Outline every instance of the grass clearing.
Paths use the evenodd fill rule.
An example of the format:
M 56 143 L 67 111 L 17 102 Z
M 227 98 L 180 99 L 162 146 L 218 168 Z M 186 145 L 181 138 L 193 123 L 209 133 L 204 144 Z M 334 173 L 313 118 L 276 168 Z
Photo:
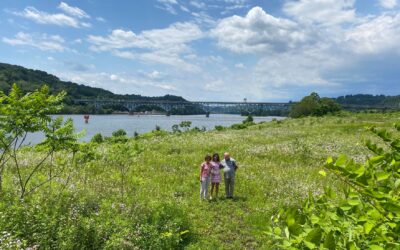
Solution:
M 28 206 L 46 203 L 47 211 L 42 210 L 33 212 L 28 216 L 51 217 L 50 221 L 69 227 L 78 203 L 83 208 L 78 211 L 79 218 L 91 221 L 84 225 L 91 225 L 98 235 L 108 235 L 103 241 L 126 239 L 126 249 L 132 249 L 135 243 L 130 241 L 131 234 L 122 232 L 124 228 L 134 227 L 133 222 L 141 221 L 140 217 L 146 218 L 146 222 L 156 226 L 159 237 L 170 238 L 167 223 L 170 228 L 177 229 L 169 221 L 183 226 L 178 228 L 188 230 L 185 242 L 178 244 L 182 249 L 271 249 L 268 237 L 263 233 L 269 225 L 270 217 L 281 207 L 297 204 L 310 192 L 317 194 L 321 192 L 322 185 L 328 184 L 338 188 L 338 183 L 333 179 L 321 178 L 318 173 L 327 157 L 345 154 L 357 161 L 364 161 L 369 153 L 362 142 L 367 139 L 376 140 L 373 136 L 365 130 L 366 126 L 373 125 L 390 130 L 393 123 L 399 121 L 400 113 L 370 114 L 346 113 L 340 116 L 313 117 L 261 123 L 242 130 L 232 130 L 170 134 L 139 139 L 130 139 L 122 151 L 115 150 L 111 144 L 103 143 L 91 149 L 93 153 L 92 160 L 78 162 L 72 170 L 67 186 L 60 193 L 61 183 L 66 183 L 66 175 L 59 178 L 51 187 L 47 185 L 26 199 Z M 199 167 L 205 154 L 217 152 L 221 154 L 228 150 L 239 165 L 236 179 L 235 192 L 236 197 L 233 201 L 222 198 L 217 201 L 205 202 L 200 201 L 199 192 Z M 27 238 L 28 230 L 15 227 L 11 227 L 12 223 L 0 223 L 0 231 L 8 231 L 20 239 L 27 240 L 28 245 L 36 244 L 35 237 Z M 5 175 L 5 193 L 12 198 L 17 192 L 12 168 L 7 168 Z M 51 201 L 64 194 L 69 202 L 63 212 L 68 211 L 65 220 L 61 220 Z M 1 200 L 0 215 L 11 214 L 8 205 L 18 203 L 15 198 Z M 39 155 L 29 148 L 20 153 L 26 155 L 26 166 Z M 59 167 L 69 159 L 61 154 L 56 156 Z M 121 230 L 110 233 L 103 233 L 114 225 L 109 223 L 116 223 Z M 48 227 L 38 225 L 36 229 L 38 235 L 50 233 L 45 231 Z M 121 183 L 121 165 L 127 166 L 123 185 Z M 60 243 L 62 236 L 53 236 L 55 246 Z M 7 217 L 8 220 L 19 220 L 16 213 L 13 217 Z M 222 182 L 220 197 L 224 197 L 224 186 Z M 43 170 L 39 178 L 45 178 L 47 172 Z M 167 221 L 163 225 L 157 225 L 158 221 Z M 136 213 L 127 213 L 125 207 Z M 123 186 L 124 195 L 120 195 Z

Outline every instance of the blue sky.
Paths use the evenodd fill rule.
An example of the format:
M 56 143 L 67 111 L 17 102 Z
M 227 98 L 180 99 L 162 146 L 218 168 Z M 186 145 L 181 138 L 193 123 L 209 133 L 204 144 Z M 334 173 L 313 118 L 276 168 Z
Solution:
M 313 91 L 323 96 L 335 96 L 362 93 L 396 95 L 400 94 L 400 3 L 395 0 L 168 0 L 121 0 L 117 1 L 99 0 L 29 1 L 1 0 L 0 5 L 0 61 L 46 71 L 66 80 L 110 90 L 116 93 L 130 93 L 154 96 L 169 94 L 180 95 L 189 100 L 218 100 L 279 101 L 297 100 Z

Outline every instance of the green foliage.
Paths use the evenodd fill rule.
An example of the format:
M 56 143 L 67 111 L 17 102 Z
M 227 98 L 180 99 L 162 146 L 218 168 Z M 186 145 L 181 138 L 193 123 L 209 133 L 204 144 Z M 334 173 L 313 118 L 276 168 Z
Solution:
M 48 86 L 44 86 L 40 89 L 30 93 L 24 94 L 15 83 L 7 95 L 0 91 L 0 192 L 2 192 L 2 175 L 6 167 L 10 168 L 15 173 L 15 177 L 18 181 L 20 198 L 24 198 L 24 196 L 33 192 L 44 184 L 53 180 L 57 175 L 52 173 L 53 167 L 52 160 L 49 165 L 49 169 L 50 173 L 47 179 L 31 184 L 33 177 L 40 173 L 48 159 L 53 157 L 54 154 L 61 151 L 68 152 L 76 152 L 78 135 L 75 134 L 72 120 L 68 120 L 64 123 L 62 118 L 52 118 L 49 114 L 54 114 L 62 108 L 62 101 L 65 96 L 65 91 L 55 95 L 50 95 Z M 40 161 L 33 164 L 24 165 L 24 158 L 19 151 L 29 133 L 44 133 L 46 139 L 36 147 L 43 155 Z
M 191 129 L 186 133 L 173 134 L 162 130 L 141 134 L 135 139 L 126 136 L 107 138 L 104 143 L 85 143 L 71 144 L 71 150 L 55 142 L 59 140 L 69 143 L 71 138 L 71 127 L 69 122 L 52 121 L 48 124 L 50 141 L 37 146 L 23 146 L 16 151 L 22 162 L 22 176 L 26 177 L 32 168 L 39 163 L 51 148 L 59 148 L 31 178 L 30 187 L 41 185 L 32 193 L 21 199 L 16 169 L 13 162 L 8 162 L 4 174 L 4 189 L 0 199 L 0 249 L 18 248 L 27 249 L 268 249 L 276 247 L 270 241 L 266 241 L 264 232 L 268 226 L 269 217 L 279 208 L 296 207 L 310 189 L 316 195 L 321 192 L 320 186 L 330 184 L 339 189 L 345 186 L 331 178 L 317 178 L 320 165 L 328 155 L 337 155 L 341 152 L 347 152 L 352 158 L 361 159 L 368 150 L 357 144 L 361 137 L 371 139 L 362 128 L 370 123 L 385 128 L 398 119 L 398 114 L 352 114 L 342 113 L 340 118 L 336 116 L 313 117 L 261 123 L 240 131 L 227 128 L 223 132 L 215 131 L 200 134 Z M 198 187 L 198 171 L 204 155 L 211 152 L 223 153 L 227 148 L 240 164 L 236 182 L 237 196 L 232 200 L 219 199 L 215 202 L 205 203 L 199 202 Z M 380 153 L 380 148 L 386 149 L 390 142 L 374 145 L 372 137 L 371 148 Z M 317 231 L 309 236 L 311 243 L 320 237 Z M 63 137 L 58 133 L 60 125 L 66 127 Z M 376 132 L 387 139 L 390 135 L 380 130 Z M 381 182 L 385 182 L 386 175 L 377 175 Z M 2 131 L 0 137 L 5 140 L 9 136 Z
M 125 136 L 127 135 L 126 131 L 122 129 L 119 129 L 117 130 L 113 132 L 112 131 L 112 136 L 115 137 L 120 137 Z
M 155 126 L 155 131 L 161 131 L 162 130 L 160 126 L 158 125 Z
M 322 116 L 326 114 L 336 112 L 341 109 L 340 105 L 333 100 L 329 98 L 320 98 L 318 94 L 314 92 L 308 96 L 304 97 L 301 101 L 293 106 L 289 116 L 295 118 L 306 116 Z
M 370 127 L 372 132 L 385 142 L 386 146 L 382 147 L 368 140 L 366 144 L 368 148 L 374 155 L 363 164 L 357 163 L 343 155 L 334 160 L 329 157 L 324 167 L 327 171 L 344 183 L 344 189 L 340 193 L 326 186 L 324 194 L 316 198 L 310 195 L 301 208 L 282 209 L 274 221 L 276 225 L 269 233 L 280 247 L 286 249 L 376 249 L 400 249 L 400 139 L 392 136 L 387 130 Z M 328 174 L 323 170 L 319 173 L 324 177 Z M 395 127 L 398 131 L 400 126 L 396 123 Z
M 178 124 L 174 124 L 173 126 L 172 124 L 172 132 L 175 133 L 181 133 L 181 129 L 180 131 L 179 126 Z
M 247 119 L 243 120 L 243 123 L 253 123 L 254 121 L 254 120 L 253 116 L 249 114 L 246 118 Z
M 215 130 L 220 131 L 222 131 L 226 129 L 224 126 L 218 125 L 216 127 L 215 125 Z
M 91 139 L 91 142 L 97 143 L 101 143 L 105 140 L 104 139 L 101 133 L 99 133 L 95 134 Z
M 184 131 L 188 131 L 190 129 L 192 122 L 190 121 L 182 121 L 179 125 L 179 127 L 183 129 Z

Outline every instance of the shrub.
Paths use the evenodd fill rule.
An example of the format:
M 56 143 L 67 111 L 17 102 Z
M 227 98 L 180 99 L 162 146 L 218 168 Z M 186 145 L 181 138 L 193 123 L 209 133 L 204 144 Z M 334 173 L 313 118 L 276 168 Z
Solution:
M 247 128 L 247 124 L 234 124 L 230 126 L 232 127 L 230 128 L 237 130 L 243 129 Z
M 253 116 L 249 114 L 245 120 L 244 119 L 243 123 L 253 123 L 254 121 Z
M 96 143 L 102 143 L 104 141 L 103 137 L 101 133 L 98 133 L 96 134 L 92 137 L 91 142 Z
M 226 129 L 224 126 L 218 125 L 216 127 L 215 125 L 215 130 L 220 131 L 222 131 Z
M 279 214 L 273 219 L 274 228 L 267 233 L 272 236 L 276 244 L 285 249 L 396 249 L 400 249 L 400 139 L 394 138 L 385 130 L 379 130 L 373 127 L 369 129 L 384 141 L 388 147 L 384 149 L 368 140 L 366 146 L 375 156 L 371 157 L 363 164 L 356 163 L 345 156 L 341 156 L 335 160 L 328 158 L 325 169 L 319 172 L 325 178 L 327 171 L 344 183 L 346 187 L 339 195 L 331 188 L 325 187 L 324 194 L 316 198 L 311 195 L 304 202 L 303 206 L 299 208 L 295 207 L 281 210 Z M 396 129 L 400 132 L 400 125 L 395 125 Z
M 112 136 L 114 137 L 118 137 L 125 136 L 127 135 L 126 131 L 122 129 L 118 129 L 120 130 L 115 130 L 117 131 L 112 132 Z

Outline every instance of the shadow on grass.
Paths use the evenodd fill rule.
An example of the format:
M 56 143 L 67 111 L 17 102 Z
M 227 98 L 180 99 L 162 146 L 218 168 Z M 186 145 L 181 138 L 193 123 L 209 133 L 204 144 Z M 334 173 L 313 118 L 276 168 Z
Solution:
M 217 199 L 210 200 L 210 202 L 246 202 L 248 200 L 247 197 L 243 196 L 235 196 L 232 198 L 221 197 Z

